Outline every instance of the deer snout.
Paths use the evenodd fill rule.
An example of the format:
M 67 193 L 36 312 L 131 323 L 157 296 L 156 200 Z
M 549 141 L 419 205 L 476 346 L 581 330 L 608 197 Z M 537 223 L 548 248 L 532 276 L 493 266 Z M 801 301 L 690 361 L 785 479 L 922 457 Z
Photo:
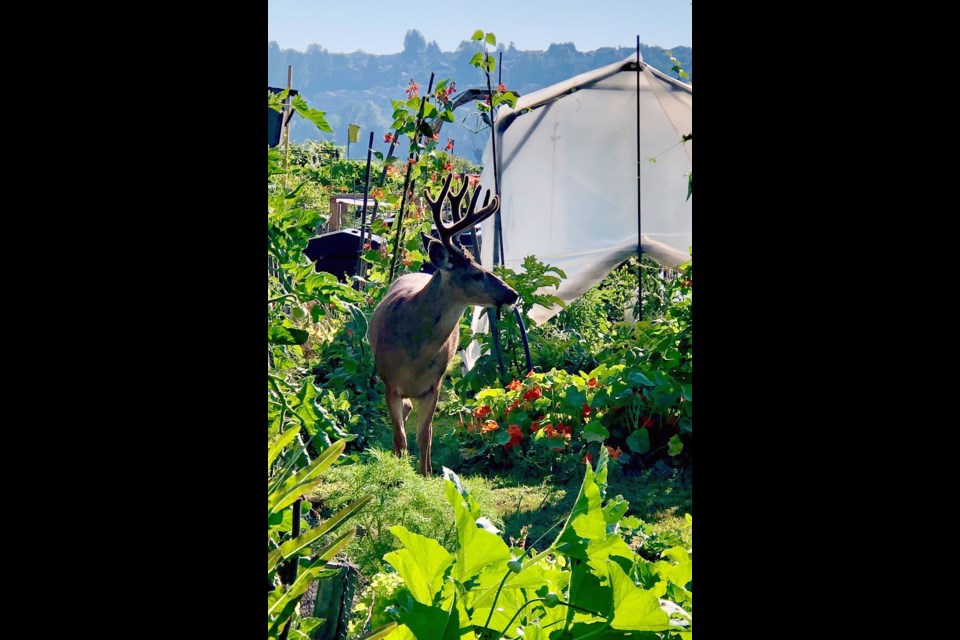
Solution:
M 504 284 L 503 287 L 504 291 L 502 295 L 497 298 L 497 304 L 503 306 L 507 306 L 509 307 L 514 305 L 518 298 L 518 293 L 508 285 Z

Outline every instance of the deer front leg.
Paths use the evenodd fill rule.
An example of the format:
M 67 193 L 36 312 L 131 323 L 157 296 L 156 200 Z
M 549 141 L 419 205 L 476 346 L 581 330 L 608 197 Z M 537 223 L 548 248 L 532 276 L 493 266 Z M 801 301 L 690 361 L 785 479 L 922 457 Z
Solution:
M 432 467 L 431 453 L 433 429 L 432 422 L 439 395 L 439 381 L 424 396 L 419 399 L 418 412 L 417 441 L 419 452 L 419 473 L 427 478 L 431 475 Z
M 407 440 L 404 426 L 406 418 L 412 408 L 412 405 L 409 400 L 404 400 L 395 389 L 388 385 L 386 387 L 386 401 L 389 413 L 394 430 L 393 445 L 394 454 L 398 457 L 402 457 L 407 451 Z

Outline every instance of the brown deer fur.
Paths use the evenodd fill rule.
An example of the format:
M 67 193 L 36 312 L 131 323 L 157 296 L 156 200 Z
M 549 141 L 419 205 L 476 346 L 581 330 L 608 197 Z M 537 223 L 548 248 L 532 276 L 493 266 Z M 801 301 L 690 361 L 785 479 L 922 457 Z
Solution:
M 443 376 L 458 346 L 460 318 L 468 305 L 494 306 L 514 304 L 518 294 L 499 278 L 475 262 L 470 254 L 452 244 L 453 235 L 477 224 L 497 210 L 500 201 L 496 195 L 489 205 L 489 190 L 482 209 L 474 213 L 480 189 L 475 190 L 466 214 L 457 222 L 467 183 L 456 193 L 448 193 L 453 174 L 448 174 L 436 202 L 426 193 L 441 240 L 423 236 L 429 258 L 437 271 L 432 275 L 418 273 L 403 275 L 395 281 L 374 311 L 370 323 L 369 336 L 378 374 L 386 385 L 386 400 L 394 431 L 394 453 L 400 457 L 408 450 L 404 422 L 412 407 L 411 398 L 419 401 L 417 436 L 420 474 L 428 476 L 431 472 L 432 421 Z M 441 209 L 445 195 L 449 197 L 453 207 L 455 224 L 447 226 L 441 221 Z

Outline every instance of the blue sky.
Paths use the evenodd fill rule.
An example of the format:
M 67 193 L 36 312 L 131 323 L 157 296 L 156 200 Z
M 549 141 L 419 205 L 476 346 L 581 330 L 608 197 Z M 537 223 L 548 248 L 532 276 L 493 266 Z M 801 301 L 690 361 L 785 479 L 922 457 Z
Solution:
M 454 0 L 425 3 L 405 3 L 400 0 L 268 0 L 268 40 L 276 41 L 282 49 L 305 50 L 309 44 L 319 44 L 330 52 L 343 53 L 359 50 L 375 54 L 400 53 L 407 29 L 418 28 L 427 41 L 436 40 L 442 51 L 453 51 L 477 29 L 495 33 L 498 42 L 513 43 L 519 50 L 545 50 L 551 43 L 573 42 L 578 50 L 587 51 L 606 46 L 635 46 L 637 34 L 644 43 L 669 49 L 678 46 L 691 46 L 691 0 L 483 0 L 467 3 Z M 398 15 L 398 9 L 405 9 L 404 15 Z

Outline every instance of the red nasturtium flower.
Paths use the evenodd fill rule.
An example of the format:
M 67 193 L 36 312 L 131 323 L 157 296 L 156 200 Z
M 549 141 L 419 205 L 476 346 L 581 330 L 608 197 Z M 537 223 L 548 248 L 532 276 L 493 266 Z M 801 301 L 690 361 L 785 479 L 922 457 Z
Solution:
M 541 429 L 539 422 L 534 421 L 531 425 L 530 429 L 531 433 L 535 433 Z
M 582 459 L 582 462 L 587 463 L 587 462 L 592 463 L 593 459 L 591 453 L 589 452 L 588 451 Z
M 543 428 L 544 433 L 548 438 L 552 438 L 556 436 L 558 431 L 554 428 L 552 424 L 548 423 Z
M 395 141 L 396 139 L 394 135 L 390 133 L 388 133 L 384 135 L 384 142 L 386 143 L 390 143 Z
M 645 415 L 641 417 L 638 426 L 638 428 L 650 427 L 653 426 L 653 421 L 651 417 Z
M 473 411 L 473 416 L 479 419 L 482 419 L 491 413 L 492 413 L 492 409 L 488 406 L 484 405 L 484 406 L 479 407 Z
M 508 432 L 511 437 L 509 442 L 504 445 L 506 450 L 508 450 L 514 446 L 520 443 L 524 436 L 519 426 L 515 425 L 509 425 Z
M 606 446 L 609 454 L 612 459 L 618 459 L 622 454 L 622 449 L 618 446 L 616 450 L 609 446 Z
M 497 429 L 499 427 L 498 423 L 492 420 L 487 420 L 481 428 L 481 433 L 484 434 Z
M 535 387 L 530 390 L 523 395 L 523 399 L 532 401 L 537 399 L 542 396 L 542 391 L 540 387 Z
M 581 415 L 582 419 L 586 420 L 589 416 L 591 413 L 591 409 L 587 403 L 584 403 Z
M 510 384 L 506 386 L 506 389 L 513 391 L 515 391 L 521 389 L 523 385 L 522 384 L 519 380 L 513 380 Z
M 448 171 L 452 171 L 454 167 L 454 164 L 451 162 L 448 163 L 444 165 L 444 170 Z
M 596 378 L 590 378 L 587 382 L 587 387 L 594 388 L 598 387 L 598 382 Z

